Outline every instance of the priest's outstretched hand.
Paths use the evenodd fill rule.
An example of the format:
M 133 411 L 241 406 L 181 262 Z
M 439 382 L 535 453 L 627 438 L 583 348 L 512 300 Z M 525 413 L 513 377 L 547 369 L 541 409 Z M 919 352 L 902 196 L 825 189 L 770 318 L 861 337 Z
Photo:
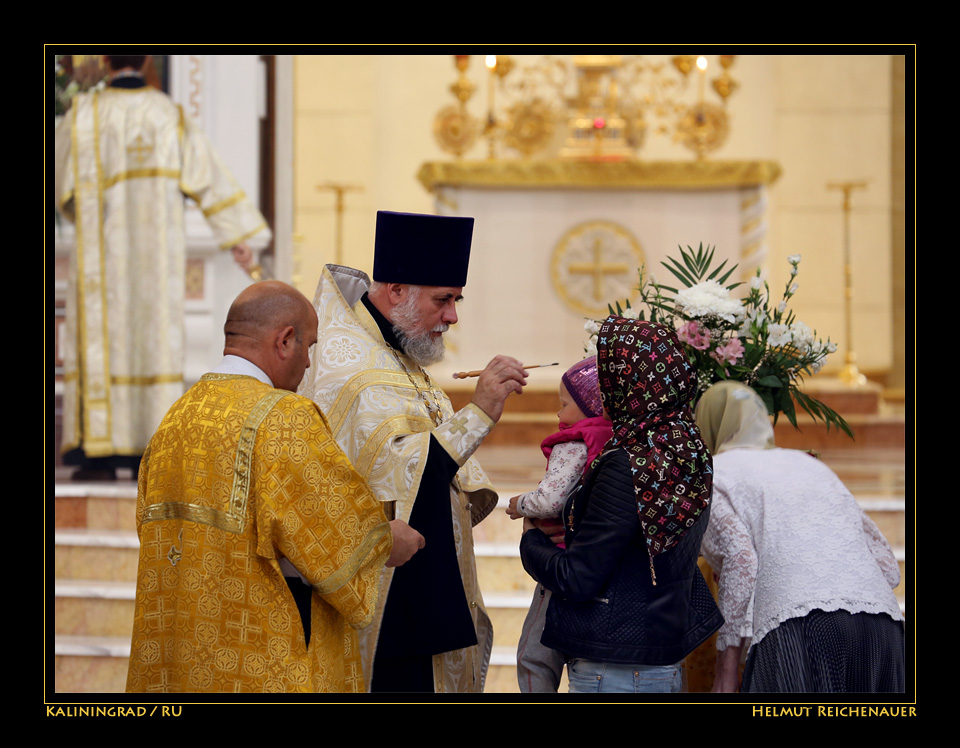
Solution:
M 499 355 L 490 361 L 479 377 L 477 385 L 472 402 L 479 407 L 494 421 L 498 421 L 502 414 L 505 400 L 513 392 L 521 393 L 527 379 L 527 374 L 521 362 L 508 356 Z

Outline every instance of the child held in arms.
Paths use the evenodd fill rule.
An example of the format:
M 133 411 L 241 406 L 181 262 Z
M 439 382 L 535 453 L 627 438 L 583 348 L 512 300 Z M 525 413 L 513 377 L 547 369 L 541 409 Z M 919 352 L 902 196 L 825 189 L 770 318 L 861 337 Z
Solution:
M 594 355 L 574 365 L 563 375 L 559 390 L 560 408 L 558 412 L 559 430 L 542 441 L 541 448 L 548 461 L 545 477 L 535 490 L 511 498 L 506 512 L 513 519 L 526 518 L 555 521 L 558 532 L 562 532 L 561 513 L 568 497 L 577 487 L 583 474 L 599 455 L 612 434 L 611 422 L 604 418 L 597 376 L 597 361 Z M 557 692 L 565 661 L 564 654 L 541 645 L 540 640 L 551 593 L 539 584 L 524 623 L 517 654 L 517 668 L 520 691 L 526 693 Z

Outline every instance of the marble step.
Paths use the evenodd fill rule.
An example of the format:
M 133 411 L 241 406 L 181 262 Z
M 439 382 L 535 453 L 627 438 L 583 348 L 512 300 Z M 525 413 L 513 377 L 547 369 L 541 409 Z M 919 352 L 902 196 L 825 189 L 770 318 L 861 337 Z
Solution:
M 111 637 L 56 635 L 54 639 L 54 687 L 56 693 L 123 693 L 125 689 L 130 649 L 130 637 Z
M 55 485 L 54 508 L 54 520 L 56 528 L 95 528 L 106 530 L 134 530 L 136 526 L 136 507 L 137 487 L 135 481 L 129 481 L 80 483 L 60 482 Z
M 96 530 L 81 528 L 64 528 L 55 530 L 54 574 L 56 579 L 101 580 L 107 582 L 135 582 L 138 564 L 139 542 L 135 532 L 119 530 Z
M 126 582 L 94 580 L 59 579 L 54 582 L 54 630 L 57 635 L 108 637 L 125 637 L 128 641 L 132 635 L 136 587 L 135 582 Z

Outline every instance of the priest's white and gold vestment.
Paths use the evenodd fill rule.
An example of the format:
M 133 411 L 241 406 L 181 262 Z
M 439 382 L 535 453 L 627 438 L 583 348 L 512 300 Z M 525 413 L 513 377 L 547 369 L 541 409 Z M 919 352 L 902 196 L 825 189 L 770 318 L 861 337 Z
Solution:
M 378 597 L 381 571 L 392 547 L 392 536 L 381 505 L 344 455 L 315 404 L 293 393 L 271 387 L 251 377 L 208 373 L 172 407 L 145 452 L 139 475 L 137 517 L 140 551 L 133 638 L 127 686 L 129 692 L 362 692 L 364 684 L 356 629 L 371 623 Z M 313 587 L 310 643 L 306 648 L 298 609 L 279 565 L 285 556 Z
M 221 162 L 202 132 L 169 97 L 150 87 L 130 89 L 114 88 L 77 96 L 56 130 L 55 179 L 56 201 L 61 214 L 75 224 L 76 248 L 70 259 L 64 335 L 61 339 L 64 361 L 63 452 L 80 447 L 87 457 L 141 454 L 167 409 L 183 392 L 183 317 L 185 286 L 184 196 L 197 202 L 220 244 L 225 249 L 248 239 L 254 249 L 264 246 L 271 236 L 263 218 Z
M 329 265 L 323 270 L 314 301 L 319 316 L 318 341 L 312 352 L 311 363 L 299 391 L 320 405 L 340 446 L 380 500 L 391 504 L 394 517 L 408 522 L 423 477 L 431 435 L 460 468 L 448 489 L 457 563 L 479 644 L 433 656 L 435 691 L 439 692 L 481 692 L 491 651 L 493 633 L 478 586 L 471 529 L 492 511 L 498 499 L 480 466 L 471 456 L 494 425 L 487 415 L 472 403 L 455 414 L 449 400 L 408 357 L 386 345 L 375 320 L 359 300 L 369 286 L 369 278 L 359 270 Z M 385 569 L 374 625 L 360 633 L 366 679 L 369 687 L 383 613 L 394 569 Z M 431 416 L 431 408 L 440 410 L 439 426 Z

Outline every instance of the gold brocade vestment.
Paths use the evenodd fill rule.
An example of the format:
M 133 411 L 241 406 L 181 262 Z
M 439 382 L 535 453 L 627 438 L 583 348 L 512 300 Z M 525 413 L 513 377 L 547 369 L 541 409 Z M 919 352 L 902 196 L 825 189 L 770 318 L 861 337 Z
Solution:
M 381 570 L 392 548 L 392 536 L 381 506 L 332 438 L 323 416 L 311 401 L 244 376 L 208 373 L 171 408 L 143 456 L 138 488 L 137 521 L 140 549 L 134 626 L 127 686 L 129 692 L 363 692 L 364 686 L 356 629 L 371 622 L 378 596 Z M 306 647 L 298 610 L 278 563 L 285 556 L 313 587 L 310 644 Z
M 265 246 L 271 236 L 263 218 L 217 156 L 204 134 L 169 97 L 151 87 L 129 89 L 113 88 L 77 96 L 55 132 L 55 195 L 60 214 L 75 225 L 75 250 L 70 257 L 64 334 L 61 338 L 64 359 L 63 452 L 80 446 L 87 457 L 141 454 L 167 409 L 183 392 L 185 257 L 184 196 L 193 198 L 223 249 L 248 240 L 254 249 Z
M 359 299 L 369 286 L 369 277 L 357 270 L 328 264 L 322 272 L 314 302 L 319 317 L 318 340 L 312 351 L 311 363 L 299 391 L 320 405 L 340 446 L 380 500 L 391 503 L 395 517 L 408 522 L 420 486 L 432 436 L 460 467 L 449 491 L 455 545 L 461 578 L 479 644 L 434 656 L 434 683 L 436 692 L 481 692 L 492 647 L 493 634 L 477 581 L 472 528 L 492 511 L 498 499 L 481 467 L 471 456 L 492 428 L 493 422 L 472 403 L 455 414 L 447 396 L 426 379 L 414 362 L 387 347 L 377 325 Z M 386 568 L 374 623 L 360 634 L 365 676 L 369 687 L 382 618 L 394 570 Z M 436 402 L 444 419 L 438 427 L 431 418 L 430 408 Z

